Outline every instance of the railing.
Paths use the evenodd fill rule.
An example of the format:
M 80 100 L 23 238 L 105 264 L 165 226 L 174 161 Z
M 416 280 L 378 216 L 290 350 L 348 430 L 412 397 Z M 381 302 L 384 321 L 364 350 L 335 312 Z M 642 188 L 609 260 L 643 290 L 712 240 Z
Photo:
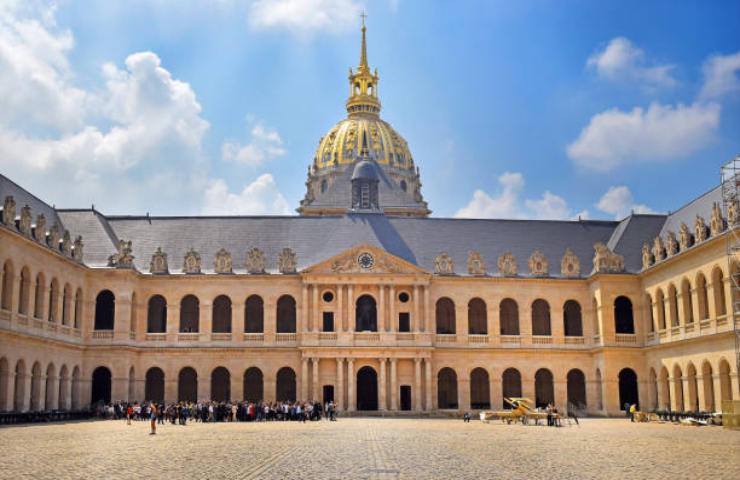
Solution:
M 593 339 L 594 344 L 598 344 L 597 345 L 601 343 L 601 336 L 599 335 L 595 335 L 594 334 Z
M 553 343 L 553 341 L 552 336 L 534 335 L 532 337 L 532 344 L 535 345 L 549 345 Z
M 685 332 L 690 333 L 688 332 L 693 332 L 695 328 L 695 324 L 693 322 L 691 323 L 687 323 L 684 328 Z
M 671 329 L 671 336 L 679 336 L 681 332 L 681 330 L 680 326 L 672 326 Z
M 581 345 L 585 344 L 585 340 L 583 336 L 565 336 L 564 339 L 564 343 L 567 344 L 577 345 Z
M 319 341 L 323 341 L 325 342 L 332 341 L 336 341 L 337 339 L 337 333 L 335 332 L 319 332 L 318 337 Z
M 468 342 L 471 344 L 487 344 L 489 343 L 489 339 L 488 335 L 482 334 L 474 334 L 472 335 L 468 335 Z
M 652 342 L 655 341 L 656 337 L 656 333 L 654 332 L 648 332 L 646 338 L 648 342 Z
M 397 332 L 396 335 L 396 340 L 399 342 L 411 342 L 415 341 L 415 334 L 410 332 Z
M 113 330 L 97 330 L 92 332 L 92 338 L 95 339 L 113 339 L 114 334 Z
M 457 338 L 456 334 L 436 334 L 436 343 L 455 343 L 457 342 Z
M 71 335 L 71 327 L 62 325 L 60 331 L 61 329 L 61 333 L 65 335 Z
M 199 340 L 200 334 L 196 332 L 187 332 L 185 333 L 178 333 L 177 336 L 177 341 L 180 342 L 194 342 Z
M 717 326 L 721 326 L 726 324 L 727 322 L 727 315 L 719 315 L 721 316 L 717 316 L 716 321 Z
M 297 334 L 295 333 L 276 333 L 275 335 L 275 339 L 276 343 L 286 343 L 295 342 L 297 338 Z
M 660 339 L 662 339 L 666 338 L 667 334 L 666 330 L 664 329 L 662 329 L 657 332 Z
M 45 322 L 42 320 L 38 319 L 34 319 L 33 322 L 33 327 L 39 329 L 43 329 L 46 322 Z
M 166 339 L 166 333 L 147 333 L 145 336 L 145 341 L 150 342 L 164 342 Z
M 376 332 L 354 332 L 354 340 L 362 342 L 380 342 L 380 334 Z
M 700 320 L 700 330 L 705 330 L 711 328 L 711 319 L 707 318 L 707 319 Z
M 0 311 L 0 320 L 9 322 L 11 318 L 11 312 L 8 310 L 3 309 L 1 310 Z
M 615 343 L 620 344 L 636 344 L 637 342 L 637 336 L 634 334 L 621 334 L 617 333 L 616 335 L 615 333 Z
M 231 333 L 222 332 L 218 332 L 216 333 L 212 333 L 211 336 L 211 341 L 231 341 L 232 335 Z
M 264 334 L 262 333 L 244 333 L 242 339 L 244 342 L 251 343 L 263 343 L 264 341 Z
M 500 339 L 501 344 L 516 345 L 520 344 L 521 342 L 521 337 L 518 335 L 502 335 L 501 334 Z

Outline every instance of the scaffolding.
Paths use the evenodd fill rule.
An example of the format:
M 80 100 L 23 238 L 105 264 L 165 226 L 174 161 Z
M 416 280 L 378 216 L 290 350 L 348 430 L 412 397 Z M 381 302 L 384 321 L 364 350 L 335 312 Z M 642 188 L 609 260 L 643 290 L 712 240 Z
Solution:
M 740 323 L 737 318 L 740 314 L 740 269 L 736 269 L 735 265 L 740 264 L 740 222 L 737 214 L 731 216 L 729 212 L 731 204 L 734 211 L 740 202 L 740 155 L 737 155 L 721 167 L 721 189 L 723 205 L 723 213 L 728 220 L 726 242 L 728 269 L 730 280 L 730 288 L 732 312 L 728 312 L 734 329 L 736 364 L 736 371 L 740 371 Z

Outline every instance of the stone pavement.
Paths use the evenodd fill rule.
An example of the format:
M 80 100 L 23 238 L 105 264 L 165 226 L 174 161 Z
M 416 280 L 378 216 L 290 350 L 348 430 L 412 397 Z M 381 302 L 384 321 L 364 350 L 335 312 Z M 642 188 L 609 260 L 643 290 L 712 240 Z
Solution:
M 714 427 L 690 427 L 665 424 L 634 424 L 622 419 L 584 419 L 579 426 L 555 428 L 474 422 L 465 425 L 461 420 L 424 419 L 347 418 L 337 422 L 201 424 L 159 426 L 157 436 L 148 436 L 148 422 L 136 422 L 130 427 L 123 421 L 99 421 L 0 428 L 0 478 L 17 479 L 223 479 L 429 479 L 546 478 L 705 479 L 740 479 L 740 432 Z

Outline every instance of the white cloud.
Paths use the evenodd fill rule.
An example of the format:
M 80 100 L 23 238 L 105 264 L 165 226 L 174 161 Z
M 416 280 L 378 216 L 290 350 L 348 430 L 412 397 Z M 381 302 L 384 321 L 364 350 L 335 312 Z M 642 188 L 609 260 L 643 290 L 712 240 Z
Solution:
M 456 212 L 455 217 L 464 218 L 507 218 L 562 219 L 587 218 L 588 212 L 575 213 L 568 207 L 565 199 L 548 191 L 544 192 L 540 199 L 521 199 L 521 193 L 525 184 L 523 174 L 516 172 L 506 172 L 497 178 L 500 188 L 498 194 L 492 196 L 480 189 L 475 191 L 471 200 L 467 205 Z
M 304 34 L 321 31 L 339 32 L 357 27 L 362 7 L 358 1 L 354 0 L 255 0 L 250 7 L 248 19 L 250 26 L 257 29 L 275 29 L 288 30 L 300 34 Z
M 628 112 L 615 108 L 594 115 L 575 141 L 567 147 L 567 155 L 579 165 L 588 169 L 599 171 L 609 171 L 630 162 L 671 160 L 689 155 L 708 145 L 713 139 L 720 122 L 720 105 L 713 103 L 695 103 L 689 106 L 679 105 L 675 106 L 652 103 L 647 110 L 637 107 Z
M 729 55 L 716 55 L 709 58 L 703 66 L 704 82 L 700 95 L 701 98 L 716 98 L 726 94 L 731 94 L 740 92 L 740 52 Z
M 283 142 L 277 130 L 265 127 L 261 122 L 257 122 L 253 127 L 250 133 L 251 137 L 249 143 L 245 145 L 241 145 L 238 141 L 227 141 L 222 144 L 222 158 L 226 161 L 231 161 L 251 166 L 258 166 L 266 162 L 286 154 L 286 150 L 283 147 Z
M 627 186 L 612 186 L 600 199 L 595 206 L 600 210 L 609 214 L 614 215 L 615 219 L 620 220 L 628 215 L 632 212 L 645 214 L 650 213 L 657 213 L 644 204 L 635 204 L 632 193 Z
M 629 83 L 636 82 L 647 88 L 668 87 L 674 86 L 677 82 L 671 75 L 674 65 L 661 65 L 649 66 L 646 60 L 644 51 L 632 44 L 630 40 L 624 37 L 615 37 L 607 44 L 604 49 L 593 54 L 587 59 L 587 66 L 596 70 L 598 75 L 611 81 Z
M 202 210 L 202 214 L 213 215 L 252 215 L 271 214 L 288 215 L 292 213 L 286 200 L 278 189 L 272 174 L 263 174 L 253 182 L 245 186 L 240 193 L 231 193 L 225 181 L 221 179 L 210 180 L 205 191 L 205 202 Z

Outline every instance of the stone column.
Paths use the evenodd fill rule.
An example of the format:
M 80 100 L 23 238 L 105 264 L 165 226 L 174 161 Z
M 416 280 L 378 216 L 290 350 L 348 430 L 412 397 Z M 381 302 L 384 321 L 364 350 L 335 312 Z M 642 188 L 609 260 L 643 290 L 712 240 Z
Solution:
M 679 408 L 678 399 L 676 393 L 677 386 L 682 385 L 682 381 L 680 377 L 678 378 L 671 376 L 669 378 L 670 397 L 671 405 L 671 410 L 676 411 L 683 410 L 683 408 Z M 681 401 L 686 400 L 682 398 Z
M 42 374 L 39 379 L 38 384 L 39 387 L 38 410 L 41 411 L 45 410 L 46 402 L 46 375 Z
M 389 312 L 388 319 L 386 325 L 386 331 L 394 332 L 398 331 L 398 321 L 396 311 L 396 295 L 395 286 L 391 285 L 389 288 L 389 296 L 388 300 L 389 306 Z
M 6 386 L 5 393 L 5 398 L 1 399 L 0 403 L 3 403 L 5 406 L 4 410 L 9 411 L 13 410 L 14 405 L 15 385 L 15 371 L 14 369 L 15 365 L 8 364 L 8 370 L 5 376 L 0 376 L 0 382 L 4 382 Z
M 491 407 L 494 411 L 503 408 L 503 394 L 501 376 L 495 371 L 492 368 L 489 374 L 489 386 Z
M 433 409 L 432 398 L 432 367 L 430 358 L 426 358 L 424 361 L 425 371 L 425 398 L 426 396 L 425 405 L 425 411 L 430 411 Z
M 379 319 L 377 327 L 378 332 L 388 331 L 387 325 L 388 319 L 386 314 L 385 303 L 385 291 L 386 287 L 383 285 L 379 285 L 379 290 L 378 319 Z
M 276 378 L 274 374 L 264 376 L 264 400 L 267 402 L 274 402 L 276 399 Z
M 312 390 L 313 401 L 320 401 L 320 386 L 321 384 L 319 376 L 319 364 L 320 358 L 316 357 L 312 359 L 313 368 L 312 370 L 312 374 L 313 392 Z
M 165 327 L 167 339 L 169 341 L 174 342 L 176 338 L 179 331 L 180 325 L 180 304 L 168 304 L 167 306 L 166 323 Z M 144 328 L 144 336 L 148 332 L 148 328 Z
M 382 357 L 379 361 L 379 384 L 378 393 L 379 399 L 378 406 L 380 411 L 384 411 L 387 410 L 387 398 L 386 387 L 387 383 L 386 376 L 386 367 L 387 359 Z
M 703 411 L 707 411 L 706 404 L 704 385 L 704 376 L 700 374 L 696 376 L 696 393 L 697 397 L 696 401 L 699 409 Z
M 470 379 L 470 375 L 466 368 L 464 369 L 463 374 L 458 376 L 458 409 L 462 411 L 471 411 L 471 400 Z
M 301 376 L 300 380 L 301 388 L 300 393 L 301 391 L 301 396 L 300 400 L 305 402 L 308 398 L 309 387 L 308 376 L 308 364 L 309 358 L 302 358 L 301 365 Z
M 418 285 L 414 285 L 413 290 L 412 309 L 410 317 L 410 332 L 419 332 L 420 321 L 419 323 L 420 315 L 419 289 Z
M 302 288 L 301 304 L 300 313 L 300 317 L 298 320 L 298 332 L 303 333 L 309 331 L 308 319 L 309 315 L 308 296 L 308 292 L 309 286 L 303 283 Z
M 310 332 L 317 332 L 319 329 L 318 324 L 319 302 L 319 285 L 312 285 L 312 309 L 311 327 Z
M 176 375 L 167 374 L 165 374 L 164 397 L 164 403 L 173 403 L 178 401 L 178 379 Z M 126 383 L 126 387 L 128 387 L 128 380 Z
M 422 401 L 421 387 L 422 389 L 421 372 L 421 358 L 414 358 L 414 384 L 412 394 L 412 401 L 413 405 L 412 407 L 414 411 L 419 412 L 422 410 L 421 399 Z
M 391 387 L 390 402 L 390 411 L 398 411 L 398 399 L 399 393 L 398 389 L 397 366 L 398 358 L 390 358 L 390 383 Z
M 354 383 L 355 383 L 354 358 L 349 358 L 348 361 L 347 383 L 348 389 L 348 404 L 346 410 L 351 412 L 356 410 L 356 404 L 355 397 L 356 395 Z
M 500 333 L 500 325 L 499 314 L 497 306 L 491 301 L 486 301 L 487 319 L 487 332 L 489 336 L 498 336 Z
M 424 286 L 424 312 L 425 332 L 430 333 L 434 333 L 434 320 L 431 315 L 430 296 L 430 286 Z
M 48 298 L 46 294 L 46 287 L 44 284 L 36 285 L 34 278 L 33 298 L 32 298 L 33 308 L 30 309 L 31 316 L 38 319 L 45 319 L 46 306 Z M 39 310 L 37 313 L 36 309 L 36 299 L 40 294 Z
M 354 331 L 355 327 L 355 300 L 354 296 L 353 285 L 348 285 L 348 307 L 347 309 L 348 313 L 347 320 L 345 326 L 345 331 Z
M 343 358 L 336 358 L 336 381 L 335 404 L 337 409 L 340 410 L 344 409 L 344 392 L 343 369 Z M 341 292 L 341 286 L 340 289 Z
M 236 374 L 230 374 L 230 386 L 231 400 L 243 400 L 244 394 L 244 380 L 243 371 L 239 372 L 237 370 Z
M 71 410 L 72 390 L 72 384 L 71 373 L 67 379 L 63 386 L 65 390 L 64 401 L 59 405 L 60 409 L 67 410 Z
M 553 338 L 553 343 L 564 343 L 564 338 L 565 334 L 564 329 L 564 314 L 563 303 L 551 306 L 551 314 L 550 318 L 551 328 L 551 334 Z M 635 324 L 637 321 L 635 317 Z
M 559 411 L 566 414 L 568 406 L 567 387 L 567 382 L 564 380 L 560 380 L 554 379 L 554 398 L 555 404 Z
M 335 331 L 340 332 L 344 331 L 343 325 L 344 321 L 343 296 L 344 285 L 337 285 L 337 317 L 335 323 Z
M 467 342 L 467 337 L 469 333 L 469 328 L 468 307 L 467 303 L 463 302 L 458 299 L 454 300 L 455 322 L 455 332 L 461 342 Z
M 132 330 L 131 325 L 132 291 L 121 292 L 116 294 L 114 309 L 114 337 L 117 339 L 123 339 L 128 340 L 130 336 L 129 332 Z M 62 323 L 60 313 L 61 311 L 60 306 L 64 299 L 60 295 L 64 288 L 60 288 L 57 297 L 55 316 L 55 323 Z
M 51 382 L 47 377 L 47 382 L 46 397 L 51 401 L 46 403 L 45 408 L 47 410 L 55 410 L 59 408 L 59 400 L 58 396 L 59 390 L 59 378 L 60 377 L 56 376 L 51 377 Z
M 690 292 L 691 294 L 692 311 L 694 323 L 700 322 L 701 318 L 699 310 L 699 297 L 697 288 L 691 288 Z
M 20 378 L 24 386 L 23 391 L 24 395 L 21 404 L 21 411 L 24 412 L 29 411 L 30 407 L 32 380 L 32 375 L 29 373 L 27 373 Z M 89 389 L 86 397 L 80 397 L 85 398 L 88 400 L 84 400 L 80 403 L 87 405 L 89 402 L 90 394 L 89 396 Z M 716 377 L 719 379 L 719 376 Z
M 707 282 L 706 286 L 707 294 L 707 309 L 710 319 L 716 322 L 717 312 L 717 303 L 715 300 L 715 287 L 714 283 L 710 277 Z

